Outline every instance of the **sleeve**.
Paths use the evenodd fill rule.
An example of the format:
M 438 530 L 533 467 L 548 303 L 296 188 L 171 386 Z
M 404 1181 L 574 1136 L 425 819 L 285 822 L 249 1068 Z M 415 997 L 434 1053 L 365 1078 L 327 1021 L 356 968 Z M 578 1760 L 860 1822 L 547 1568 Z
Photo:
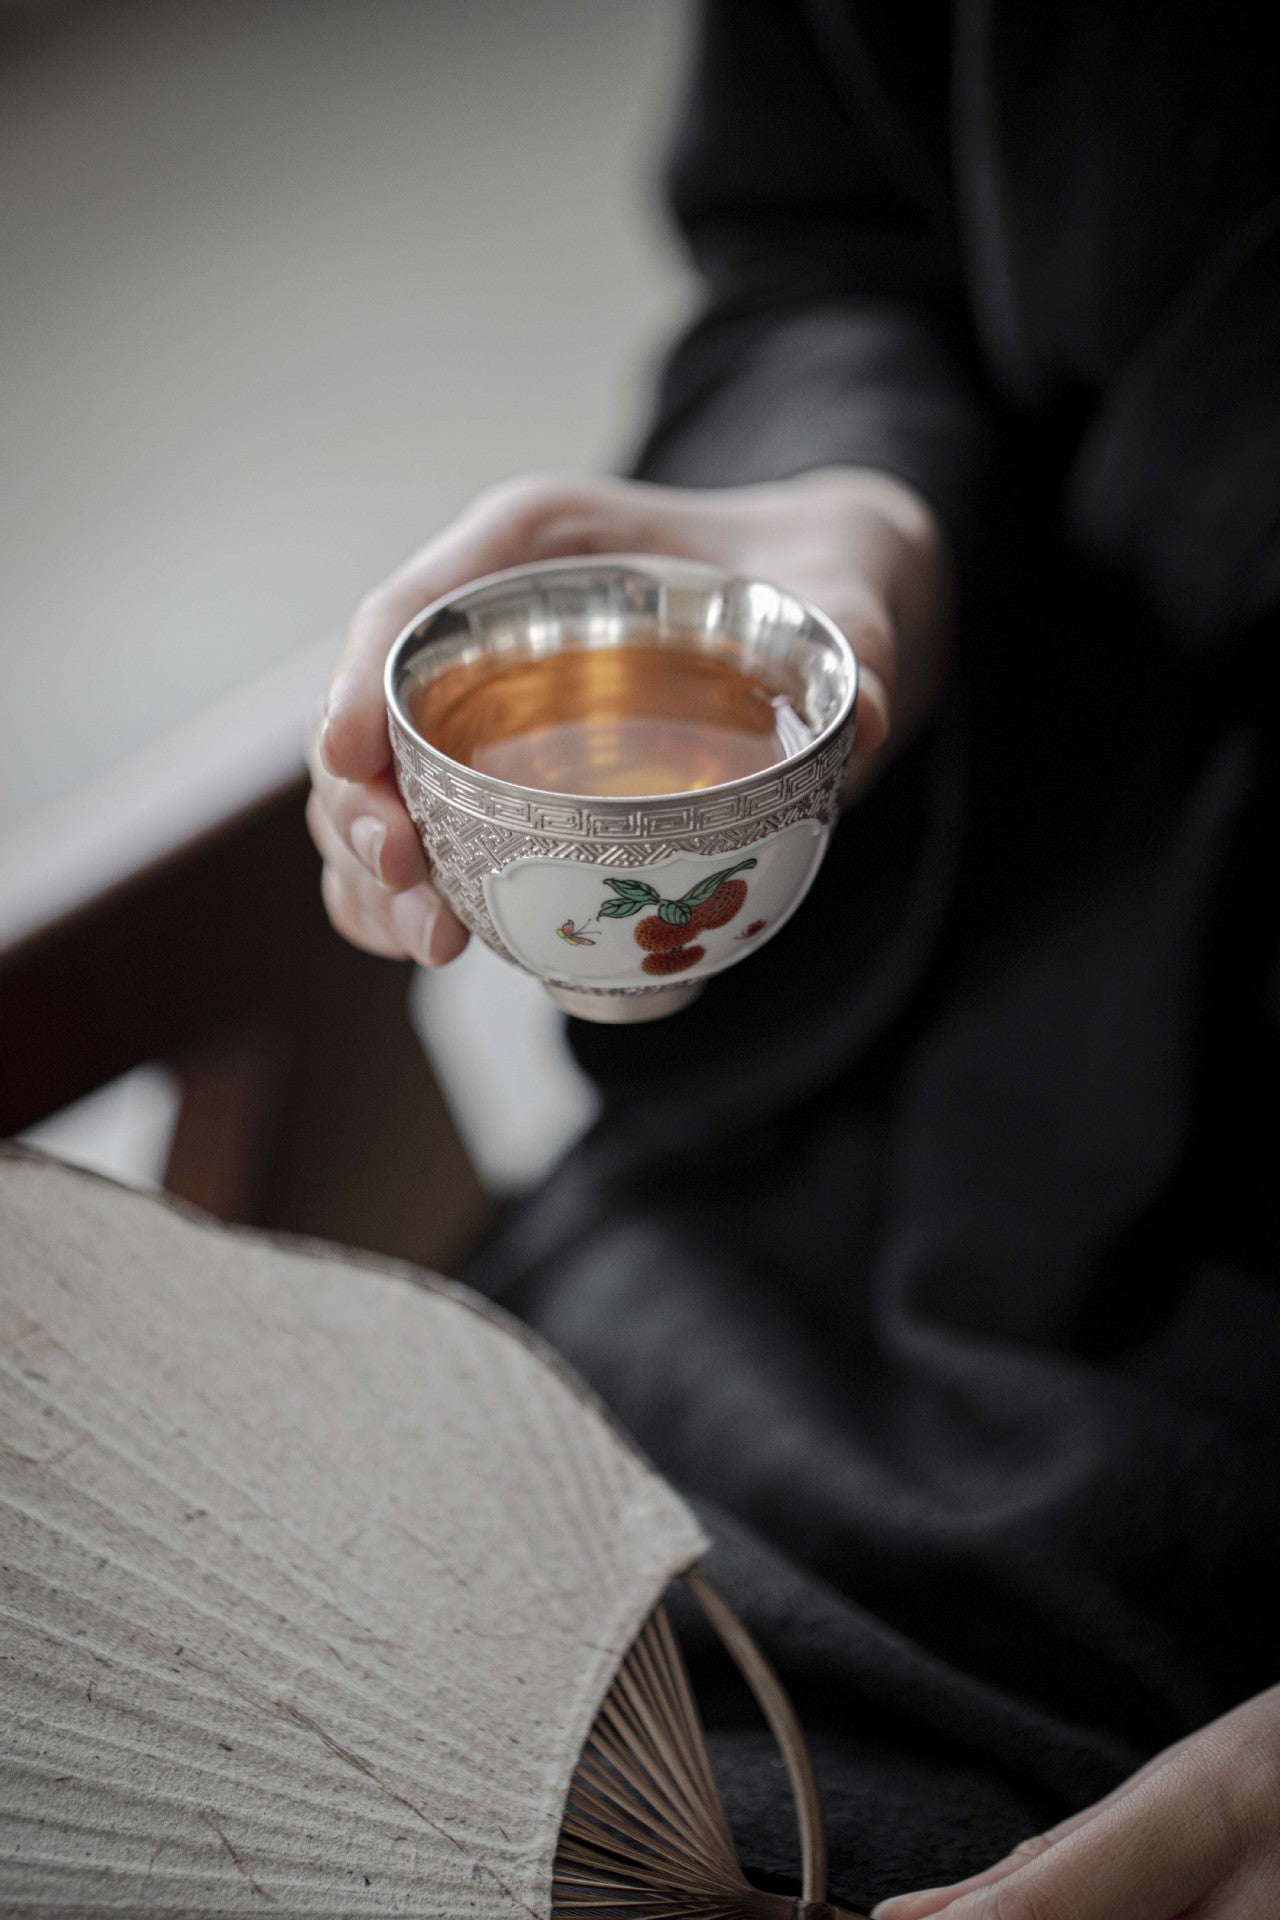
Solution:
M 669 197 L 705 288 L 705 304 L 661 374 L 654 422 L 632 469 L 642 478 L 684 485 L 729 485 L 776 479 L 829 464 L 871 466 L 899 477 L 930 501 L 961 546 L 978 518 L 993 463 L 994 407 L 984 388 L 971 332 L 945 172 L 946 13 L 934 8 L 910 30 L 928 44 L 899 50 L 898 73 L 916 78 L 915 106 L 934 113 L 939 159 L 933 170 L 884 96 L 848 13 L 787 0 L 709 0 L 703 5 L 687 105 L 669 166 Z M 842 46 L 821 31 L 823 21 L 847 34 Z

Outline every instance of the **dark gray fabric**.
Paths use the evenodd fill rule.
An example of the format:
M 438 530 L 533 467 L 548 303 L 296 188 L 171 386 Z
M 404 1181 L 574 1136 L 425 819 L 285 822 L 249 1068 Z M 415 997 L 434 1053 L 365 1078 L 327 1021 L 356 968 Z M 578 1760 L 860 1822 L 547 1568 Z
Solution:
M 1280 479 L 1280 262 L 1271 67 L 1222 11 L 968 4 L 951 11 L 736 0 L 708 8 L 672 196 L 708 284 L 708 308 L 672 357 L 639 466 L 650 477 L 701 485 L 785 475 L 818 464 L 868 462 L 902 475 L 934 501 L 955 534 L 963 572 L 959 663 L 939 721 L 842 824 L 809 904 L 778 938 L 677 1019 L 639 1032 L 578 1027 L 573 1043 L 606 1097 L 600 1126 L 479 1261 L 474 1277 L 531 1318 L 598 1387 L 663 1470 L 710 1507 L 719 1579 L 768 1646 L 814 1732 L 831 1820 L 836 1892 L 856 1904 L 981 1865 L 1023 1833 L 1090 1801 L 1159 1746 L 1277 1678 L 1273 1604 L 1280 1561 L 1280 1254 L 1275 1167 L 1280 1003 L 1276 721 Z M 744 1858 L 781 1885 L 795 1855 L 777 1759 L 705 1637 L 689 1625 L 689 1645 Z

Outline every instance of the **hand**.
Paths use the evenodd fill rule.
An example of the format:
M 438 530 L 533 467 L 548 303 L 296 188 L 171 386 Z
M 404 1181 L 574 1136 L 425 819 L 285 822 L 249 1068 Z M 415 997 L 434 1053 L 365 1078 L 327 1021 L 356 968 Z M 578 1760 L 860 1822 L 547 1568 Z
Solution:
M 875 1907 L 873 1920 L 920 1920 L 939 1914 L 950 1920 L 1274 1920 L 1280 1913 L 1280 1686 L 1258 1696 L 1159 1755 L 1106 1798 L 1018 1848 L 998 1864 L 954 1886 L 892 1898 Z
M 322 892 L 332 923 L 353 943 L 371 952 L 438 965 L 460 953 L 468 936 L 432 887 L 420 841 L 395 789 L 382 688 L 385 658 L 400 628 L 428 603 L 483 573 L 554 557 L 605 552 L 660 553 L 704 561 L 767 579 L 817 604 L 845 630 L 862 668 L 852 790 L 868 782 L 892 740 L 904 741 L 930 711 L 943 677 L 950 612 L 950 566 L 945 535 L 931 510 L 906 486 L 880 473 L 852 469 L 812 472 L 781 483 L 718 491 L 677 489 L 613 480 L 569 481 L 539 477 L 505 483 L 485 493 L 362 602 L 353 619 L 311 754 L 310 830 L 324 861 Z

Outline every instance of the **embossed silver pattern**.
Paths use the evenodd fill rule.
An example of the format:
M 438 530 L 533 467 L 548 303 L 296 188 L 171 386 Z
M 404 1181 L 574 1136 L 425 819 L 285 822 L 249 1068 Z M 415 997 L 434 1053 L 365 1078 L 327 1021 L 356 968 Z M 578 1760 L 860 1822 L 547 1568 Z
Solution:
M 409 813 L 429 849 L 437 887 L 464 924 L 504 957 L 514 959 L 495 928 L 484 894 L 484 877 L 528 856 L 577 860 L 592 866 L 622 870 L 646 867 L 677 853 L 732 854 L 783 828 L 810 818 L 833 824 L 847 777 L 853 730 L 811 748 L 758 785 L 673 806 L 655 800 L 641 805 L 529 800 L 458 771 L 425 747 L 392 713 L 390 723 L 398 786 Z M 653 992 L 652 987 L 596 991 Z

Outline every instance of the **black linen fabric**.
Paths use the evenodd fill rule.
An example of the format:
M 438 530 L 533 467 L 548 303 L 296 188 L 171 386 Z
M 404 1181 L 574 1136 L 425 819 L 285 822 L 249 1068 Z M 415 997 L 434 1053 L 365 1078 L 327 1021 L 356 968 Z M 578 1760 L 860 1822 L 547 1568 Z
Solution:
M 603 1090 L 603 1119 L 469 1276 L 535 1322 L 590 1379 L 662 1469 L 704 1506 L 717 1545 L 708 1568 L 769 1649 L 812 1732 L 831 1828 L 834 1896 L 854 1905 L 957 1876 L 1104 1792 L 1152 1752 L 1278 1678 L 1274 1602 L 1280 1563 L 1280 1244 L 1276 1195 L 1280 911 L 1276 709 L 1280 595 L 1280 186 L 1269 66 L 1231 13 L 1093 6 L 724 3 L 706 7 L 671 195 L 707 285 L 707 307 L 670 360 L 638 471 L 673 484 L 737 484 L 829 465 L 875 465 L 919 488 L 953 533 L 962 576 L 953 683 L 938 719 L 843 821 L 809 901 L 783 933 L 676 1019 L 639 1030 L 573 1027 L 575 1052 Z M 778 1758 L 705 1631 L 681 1616 L 729 1810 L 749 1871 L 781 1887 L 795 1876 L 794 1828 Z

